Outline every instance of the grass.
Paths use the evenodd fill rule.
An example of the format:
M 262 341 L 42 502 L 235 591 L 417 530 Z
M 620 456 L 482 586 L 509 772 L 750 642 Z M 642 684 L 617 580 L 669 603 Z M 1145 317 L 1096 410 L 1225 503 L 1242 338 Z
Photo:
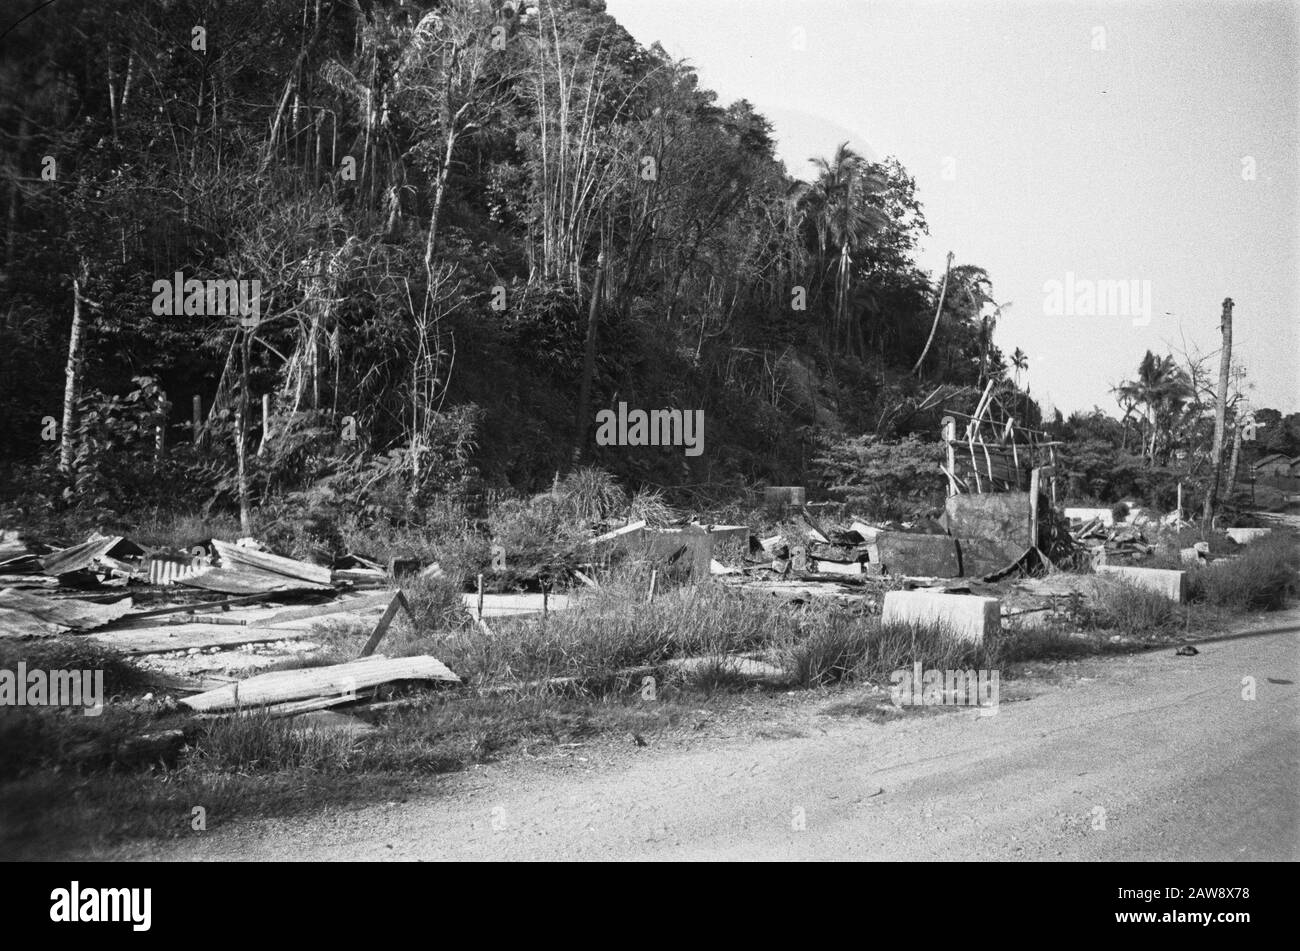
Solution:
M 1089 629 L 1115 631 L 1126 637 L 1140 639 L 1170 635 L 1186 628 L 1189 622 L 1186 609 L 1158 593 L 1139 586 L 1125 579 L 1098 577 L 1095 582 L 1097 595 L 1081 609 L 1079 618 L 1082 626 Z
M 381 560 L 397 555 L 441 562 L 446 578 L 411 578 L 402 585 L 417 618 L 414 626 L 400 614 L 380 650 L 391 657 L 429 652 L 464 678 L 463 689 L 387 691 L 399 704 L 354 710 L 377 730 L 358 736 L 256 715 L 197 722 L 139 701 L 112 706 L 98 719 L 62 711 L 0 710 L 0 855 L 24 855 L 75 843 L 190 834 L 189 810 L 198 803 L 219 819 L 289 814 L 329 804 L 403 795 L 423 778 L 520 752 L 540 754 L 559 745 L 630 734 L 652 736 L 689 727 L 702 707 L 737 702 L 756 692 L 799 688 L 833 689 L 886 683 L 891 672 L 919 661 L 928 669 L 1001 669 L 1005 678 L 1028 661 L 1067 659 L 1135 647 L 1109 641 L 1114 632 L 1138 642 L 1173 637 L 1222 612 L 1275 608 L 1295 593 L 1300 556 L 1284 536 L 1265 539 L 1191 574 L 1194 604 L 1182 607 L 1118 579 L 1096 579 L 1101 596 L 1078 608 L 1068 628 L 1009 625 L 1002 636 L 975 647 L 937 628 L 882 626 L 875 615 L 826 600 L 800 605 L 715 584 L 676 585 L 660 574 L 658 595 L 646 605 L 649 566 L 632 560 L 601 576 L 602 589 L 586 593 L 579 607 L 540 618 L 494 620 L 492 637 L 475 628 L 462 600 L 466 580 L 487 561 L 489 541 L 505 539 L 508 551 L 542 559 L 572 540 L 556 528 L 579 513 L 594 520 L 637 514 L 661 522 L 674 514 L 654 492 L 626 500 L 600 474 L 584 473 L 542 495 L 501 505 L 484 524 L 449 518 L 435 532 L 426 527 L 340 525 L 347 547 Z M 126 660 L 79 637 L 18 644 L 0 642 L 0 667 L 19 659 L 54 669 L 104 669 L 108 696 L 137 697 L 152 688 L 150 678 Z M 125 772 L 111 752 L 122 739 L 185 724 L 188 743 L 177 761 Z M 326 617 L 312 633 L 323 648 L 307 659 L 286 659 L 279 668 L 336 662 L 353 657 L 372 625 Z M 177 545 L 209 537 L 237 537 L 237 525 L 197 519 L 152 519 L 131 536 L 148 544 Z M 733 657 L 759 658 L 789 672 L 788 684 L 758 683 L 737 673 Z M 737 510 L 714 520 L 758 525 L 754 515 Z M 687 657 L 706 660 L 683 671 L 667 662 Z M 641 693 L 645 676 L 656 678 L 653 701 Z M 87 747 L 110 752 L 95 759 L 77 758 Z M 854 709 L 875 710 L 871 699 L 848 704 Z
M 1189 593 L 1192 601 L 1234 610 L 1277 610 L 1285 606 L 1288 600 L 1300 593 L 1300 553 L 1293 539 L 1284 534 L 1274 533 L 1243 547 L 1237 557 L 1215 561 L 1206 566 L 1193 569 L 1189 576 Z

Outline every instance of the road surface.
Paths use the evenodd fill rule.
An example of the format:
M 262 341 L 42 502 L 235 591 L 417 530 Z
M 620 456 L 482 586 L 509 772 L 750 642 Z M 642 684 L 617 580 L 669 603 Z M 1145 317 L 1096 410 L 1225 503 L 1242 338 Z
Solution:
M 736 860 L 1294 860 L 1300 857 L 1300 608 L 1255 619 L 1252 630 L 1201 643 L 1196 657 L 1176 656 L 1173 649 L 1042 667 L 1051 682 L 1031 676 L 1017 688 L 1025 699 L 1004 699 L 996 715 L 980 717 L 968 709 L 910 715 L 882 723 L 868 716 L 828 716 L 826 709 L 847 699 L 843 692 L 791 700 L 764 737 L 706 737 L 697 741 L 653 740 L 643 749 L 626 740 L 520 758 L 438 779 L 421 797 L 349 810 L 224 826 L 184 840 L 128 846 L 109 857 L 196 860 Z M 1255 699 L 1245 699 L 1247 678 L 1253 678 Z

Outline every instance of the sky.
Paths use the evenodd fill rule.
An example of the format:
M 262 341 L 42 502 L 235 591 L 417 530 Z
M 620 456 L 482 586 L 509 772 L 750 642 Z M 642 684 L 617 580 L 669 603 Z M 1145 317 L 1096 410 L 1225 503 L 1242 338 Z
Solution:
M 1018 346 L 1029 356 L 1028 383 L 1035 398 L 1066 413 L 1095 406 L 1116 413 L 1111 387 L 1134 374 L 1145 351 L 1207 354 L 1217 377 L 1221 302 L 1234 299 L 1233 363 L 1245 368 L 1249 404 L 1294 412 L 1300 403 L 1300 3 L 1185 0 L 1094 2 L 983 0 L 607 0 L 607 10 L 644 46 L 659 41 L 670 55 L 689 62 L 724 104 L 745 97 L 773 123 L 779 153 L 793 175 L 810 175 L 809 155 L 828 155 L 844 139 L 872 158 L 896 155 L 914 177 L 930 228 L 917 262 L 940 278 L 946 256 L 987 269 L 1003 311 L 994 339 L 1007 355 Z M 1095 282 L 1123 282 L 1130 299 L 1104 293 L 1088 304 Z

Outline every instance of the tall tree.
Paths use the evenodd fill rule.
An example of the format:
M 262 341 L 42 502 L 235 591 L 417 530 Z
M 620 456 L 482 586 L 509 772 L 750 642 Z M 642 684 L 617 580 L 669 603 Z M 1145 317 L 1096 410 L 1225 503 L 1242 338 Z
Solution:
M 1203 518 L 1207 527 L 1212 526 L 1222 472 L 1224 439 L 1226 424 L 1226 416 L 1231 367 L 1233 300 L 1226 297 L 1223 302 L 1220 328 L 1222 337 L 1219 383 L 1216 397 L 1214 438 L 1212 451 L 1213 477 L 1210 490 L 1205 499 Z

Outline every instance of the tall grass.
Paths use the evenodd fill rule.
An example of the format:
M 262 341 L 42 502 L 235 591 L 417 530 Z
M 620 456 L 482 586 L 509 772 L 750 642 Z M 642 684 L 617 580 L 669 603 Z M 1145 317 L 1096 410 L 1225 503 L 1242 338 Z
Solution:
M 1094 579 L 1093 597 L 1078 609 L 1078 620 L 1083 628 L 1113 630 L 1127 637 L 1138 638 L 1171 634 L 1185 627 L 1187 620 L 1185 610 L 1163 595 L 1139 586 L 1125 579 L 1100 577 Z
M 1243 547 L 1237 556 L 1215 561 L 1189 573 L 1189 591 L 1191 600 L 1236 610 L 1278 610 L 1300 592 L 1300 550 L 1290 536 L 1273 534 Z

